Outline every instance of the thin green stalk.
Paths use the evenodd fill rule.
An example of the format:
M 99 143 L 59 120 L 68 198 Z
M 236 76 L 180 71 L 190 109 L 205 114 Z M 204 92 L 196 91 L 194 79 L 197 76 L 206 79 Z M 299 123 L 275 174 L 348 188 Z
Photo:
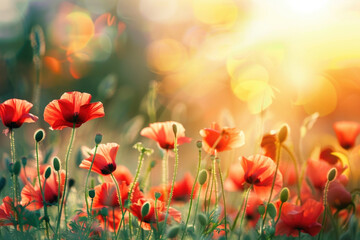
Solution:
M 118 183 L 113 174 L 114 173 L 111 173 L 111 177 L 116 187 L 116 189 L 118 197 L 120 207 L 122 215 L 122 218 L 119 225 L 117 233 L 115 228 L 114 230 L 116 236 L 116 240 L 118 236 L 121 229 L 121 227 L 123 220 L 124 216 L 124 212 L 122 204 L 122 199 L 121 194 Z
M 170 205 L 172 199 L 175 182 L 177 174 L 178 168 L 178 157 L 179 159 L 178 150 L 177 140 L 177 136 L 175 133 L 174 144 L 174 149 L 175 159 L 174 170 L 172 182 L 171 186 L 170 197 L 169 195 L 166 211 L 164 223 L 164 227 L 163 232 L 165 232 L 167 224 L 167 220 L 169 211 Z
M 168 154 L 169 156 L 168 150 L 166 150 L 162 160 L 162 182 L 164 195 L 163 199 L 166 200 L 168 196 L 167 197 L 167 192 L 168 174 Z
M 200 200 L 201 191 L 202 187 L 202 186 L 201 184 L 199 191 L 198 198 L 197 196 L 197 201 L 195 209 L 194 217 L 193 226 L 195 226 L 197 213 L 198 208 Z
M 58 213 L 57 225 L 55 233 L 59 238 L 60 240 L 60 226 L 62 210 L 66 193 L 67 182 L 68 174 L 68 163 L 70 156 L 72 148 L 76 130 L 75 126 L 75 122 L 74 125 L 72 129 L 71 135 L 65 159 L 65 177 L 64 188 L 62 196 L 59 214 Z M 66 223 L 65 224 L 66 226 Z
M 86 205 L 87 213 L 89 216 L 89 212 L 88 195 L 88 179 L 91 172 L 92 168 L 94 162 L 98 147 L 98 144 L 96 144 L 94 151 L 94 153 L 92 161 L 88 172 L 87 175 L 85 183 L 85 190 L 84 194 Z
M 147 187 L 148 189 L 148 185 L 150 174 L 152 169 L 151 164 L 152 164 L 150 160 L 146 169 L 145 175 L 142 181 L 141 182 L 141 186 L 140 188 L 144 190 L 146 193 Z
M 323 231 L 325 227 L 326 223 L 327 213 L 327 207 L 328 209 L 327 202 L 327 198 L 328 190 L 330 183 L 330 182 L 331 181 L 327 180 L 324 191 L 324 199 L 323 197 L 324 211 L 322 225 L 320 233 L 318 236 L 318 240 L 321 240 L 322 238 Z
M 252 184 L 247 190 L 246 192 L 244 205 L 244 209 L 241 217 L 240 227 L 241 229 L 243 221 L 246 211 L 247 203 L 250 192 L 253 186 Z M 232 232 L 234 230 L 238 219 L 239 218 L 242 207 L 242 205 L 240 205 L 238 212 L 236 216 L 233 224 L 231 228 Z
M 298 164 L 294 155 L 286 145 L 281 145 L 281 147 L 283 147 L 285 151 L 289 154 L 290 158 L 292 161 L 294 165 L 296 173 L 297 181 L 297 188 L 298 200 L 302 201 L 301 200 L 300 194 L 301 192 L 301 187 L 300 176 Z
M 60 175 L 60 171 L 61 170 L 57 171 L 58 183 L 58 198 L 57 202 L 58 204 L 57 209 L 58 207 L 57 211 L 59 215 L 60 205 L 60 192 L 61 184 L 60 180 L 61 182 Z
M 131 215 L 130 211 L 128 211 L 129 223 L 129 238 L 132 239 L 132 222 Z
M 139 156 L 138 161 L 138 166 L 136 172 L 135 177 L 132 184 L 131 185 L 128 196 L 130 196 L 129 199 L 131 201 L 133 195 L 133 191 L 136 184 L 139 178 L 140 172 L 142 167 L 145 154 L 146 149 L 144 148 L 143 148 Z
M 282 207 L 283 206 L 283 202 L 281 202 L 278 213 L 277 221 L 276 219 L 275 226 L 273 227 L 276 227 L 276 225 L 280 219 Z
M 191 193 L 190 198 L 190 204 L 188 213 L 187 218 L 185 224 L 185 230 L 182 235 L 181 240 L 183 240 L 186 234 L 186 230 L 188 222 L 190 217 L 192 206 L 193 196 L 195 188 L 197 181 L 201 166 L 201 157 L 202 151 L 200 147 L 199 151 L 198 164 L 196 176 L 193 184 Z M 200 196 L 200 193 L 199 194 Z
M 15 164 L 16 160 L 15 140 L 14 137 L 14 130 L 12 129 L 10 129 L 10 148 L 12 164 Z M 13 197 L 15 206 L 16 208 L 17 202 L 17 182 L 16 177 L 14 173 L 11 173 L 13 182 Z
M 46 229 L 46 235 L 48 239 L 50 239 L 49 232 L 49 221 L 48 223 L 49 217 L 47 211 L 47 203 L 45 199 L 45 191 L 46 183 L 47 179 L 45 178 L 44 182 L 44 186 L 45 187 L 41 188 L 41 182 L 40 185 L 40 190 L 42 195 L 44 210 L 45 223 Z
M 210 182 L 208 183 L 212 185 L 210 187 L 209 197 L 207 201 L 208 201 L 207 204 L 207 211 L 210 211 L 210 206 L 212 195 L 214 182 L 213 179 L 213 174 L 211 171 L 211 178 L 210 176 L 211 183 Z M 210 170 L 213 171 L 213 169 Z
M 213 172 L 213 177 L 215 192 L 215 208 L 219 207 L 218 206 L 218 186 L 217 182 L 216 169 L 216 158 L 214 157 L 213 161 L 212 159 L 213 163 L 213 169 L 212 174 Z
M 224 217 L 225 233 L 225 239 L 227 239 L 227 221 L 226 208 L 225 195 L 223 179 L 221 170 L 220 166 L 220 162 L 218 160 L 218 168 L 219 172 L 220 180 L 222 191 L 223 202 L 224 208 Z

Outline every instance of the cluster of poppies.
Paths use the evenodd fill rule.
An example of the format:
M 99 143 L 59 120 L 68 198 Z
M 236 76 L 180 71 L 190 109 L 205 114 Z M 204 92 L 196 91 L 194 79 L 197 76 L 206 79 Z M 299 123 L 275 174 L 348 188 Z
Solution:
M 20 160 L 15 157 L 14 129 L 21 127 L 23 123 L 37 122 L 38 117 L 31 114 L 32 104 L 24 100 L 10 99 L 0 105 L 0 117 L 5 127 L 4 134 L 10 134 L 11 162 L 8 168 L 11 174 L 13 197 L 6 196 L 0 208 L 0 226 L 14 226 L 13 231 L 27 232 L 34 228 L 41 232 L 44 223 L 46 238 L 67 238 L 68 234 L 79 234 L 77 238 L 107 238 L 111 235 L 112 239 L 145 237 L 157 239 L 166 237 L 193 238 L 201 236 L 230 238 L 244 234 L 251 229 L 263 238 L 272 238 L 276 236 L 299 236 L 304 233 L 314 236 L 327 231 L 327 214 L 333 213 L 330 219 L 345 226 L 357 210 L 353 195 L 347 190 L 348 185 L 351 167 L 347 156 L 334 146 L 325 146 L 304 163 L 295 157 L 293 150 L 286 145 L 289 129 L 286 124 L 277 132 L 263 135 L 261 143 L 261 153 L 235 160 L 225 174 L 221 168 L 221 152 L 230 151 L 245 144 L 245 134 L 238 128 L 222 127 L 214 122 L 211 127 L 200 130 L 201 141 L 197 142 L 199 153 L 199 164 L 194 177 L 188 172 L 181 181 L 176 181 L 179 146 L 193 140 L 185 136 L 185 129 L 182 124 L 172 121 L 152 123 L 141 130 L 140 135 L 156 141 L 163 155 L 162 168 L 162 185 L 148 188 L 147 183 L 152 167 L 151 163 L 144 175 L 139 179 L 144 158 L 152 154 L 154 150 L 144 147 L 140 142 L 134 146 L 139 152 L 139 161 L 135 176 L 126 167 L 115 163 L 119 147 L 117 143 L 101 143 L 103 137 L 99 134 L 95 136 L 95 148 L 83 148 L 84 157 L 79 167 L 88 170 L 84 192 L 84 203 L 69 221 L 66 216 L 63 224 L 62 212 L 66 207 L 69 190 L 73 184 L 68 178 L 68 163 L 76 129 L 89 120 L 105 116 L 102 102 L 91 103 L 91 94 L 76 92 L 67 92 L 62 95 L 60 99 L 49 102 L 44 111 L 44 119 L 52 130 L 61 130 L 69 126 L 72 130 L 63 170 L 58 158 L 54 156 L 52 165 L 39 163 L 38 144 L 45 138 L 45 131 L 41 129 L 35 133 L 37 167 L 33 169 L 25 164 L 20 170 Z M 355 140 L 360 132 L 360 124 L 353 122 L 338 122 L 333 125 L 342 150 L 348 153 L 355 147 Z M 168 157 L 174 157 L 175 163 L 172 181 L 168 179 Z M 90 171 L 100 175 L 99 185 L 88 184 Z M 31 225 L 28 212 L 37 212 L 38 226 Z M 239 193 L 244 193 L 243 201 L 227 201 Z M 48 207 L 57 206 L 56 216 L 49 216 Z M 18 176 L 23 184 L 23 189 L 19 190 Z M 340 233 L 337 226 L 333 226 L 338 237 Z M 185 203 L 189 207 L 182 211 Z M 190 216 L 194 220 L 189 224 Z M 203 150 L 207 155 L 202 156 Z M 40 214 L 42 208 L 44 213 Z

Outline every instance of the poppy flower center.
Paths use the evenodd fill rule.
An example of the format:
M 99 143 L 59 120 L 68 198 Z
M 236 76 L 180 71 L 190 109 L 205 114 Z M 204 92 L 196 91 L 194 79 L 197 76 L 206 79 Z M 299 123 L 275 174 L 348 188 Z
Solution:
M 79 115 L 78 111 L 77 113 L 76 111 L 73 116 L 73 122 L 76 123 L 78 119 Z
M 109 175 L 110 174 L 114 171 L 115 171 L 116 167 L 111 163 L 109 163 L 109 164 L 105 166 L 105 167 L 101 169 L 101 173 L 105 175 Z

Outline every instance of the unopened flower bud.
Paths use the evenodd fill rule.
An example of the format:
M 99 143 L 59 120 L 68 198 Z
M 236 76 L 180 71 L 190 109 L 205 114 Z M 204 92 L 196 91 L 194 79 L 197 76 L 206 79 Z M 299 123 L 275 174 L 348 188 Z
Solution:
M 280 143 L 283 143 L 287 138 L 289 130 L 289 126 L 286 124 L 284 124 L 280 129 L 277 136 L 278 136 L 278 139 Z
M 204 185 L 207 180 L 208 176 L 208 174 L 206 170 L 204 169 L 202 169 L 199 174 L 198 181 L 198 182 L 200 185 Z
M 289 189 L 285 187 L 285 188 L 282 189 L 280 195 L 280 199 L 282 203 L 286 202 L 289 198 Z
M 13 172 L 17 177 L 19 175 L 21 168 L 21 163 L 18 161 L 16 161 L 13 166 Z
M 38 143 L 42 141 L 45 137 L 45 131 L 43 129 L 39 129 L 35 132 L 34 137 L 35 141 Z
M 108 216 L 108 209 L 107 208 L 103 208 L 100 210 L 100 214 L 103 216 Z
M 5 186 L 6 184 L 6 178 L 5 177 L 1 177 L 0 182 L 0 193 Z
M 100 144 L 102 140 L 103 135 L 99 133 L 97 135 L 96 133 L 95 140 L 96 145 Z
M 74 185 L 75 184 L 75 180 L 71 178 L 68 180 L 68 190 L 70 190 Z
M 172 226 L 168 229 L 167 234 L 167 238 L 173 239 L 171 238 L 176 238 L 180 230 L 180 226 L 179 225 L 176 225 Z
M 200 150 L 202 147 L 202 141 L 197 141 L 196 144 L 196 145 Z
M 175 137 L 176 137 L 177 133 L 177 126 L 178 125 L 174 124 L 172 126 Z
M 336 168 L 331 168 L 333 169 L 329 170 L 327 177 L 327 178 L 329 182 L 334 180 L 337 174 L 337 172 Z
M 23 167 L 25 167 L 27 163 L 27 158 L 26 157 L 22 157 L 21 160 L 21 164 L 22 162 Z
M 260 215 L 263 215 L 265 212 L 265 206 L 264 205 L 260 205 L 258 208 L 258 211 Z
M 276 214 L 277 212 L 275 207 L 274 204 L 270 203 L 267 205 L 267 210 L 269 214 L 269 215 L 273 220 L 276 216 Z
M 51 167 L 48 167 L 45 172 L 45 178 L 48 179 L 50 177 L 51 173 Z
M 199 222 L 202 226 L 206 226 L 208 223 L 208 216 L 207 218 L 206 214 L 202 213 L 199 213 L 197 216 Z
M 54 157 L 53 160 L 53 166 L 55 171 L 59 171 L 60 169 L 60 162 L 58 158 L 59 157 Z
M 150 209 L 150 204 L 149 202 L 145 202 L 141 208 L 141 214 L 142 218 L 146 217 L 149 213 Z
M 93 199 L 95 196 L 95 190 L 93 189 L 91 189 L 88 191 L 89 197 Z
M 157 192 L 155 192 L 155 198 L 158 199 L 161 197 L 161 193 Z
M 154 160 L 152 160 L 150 164 L 150 168 L 154 168 L 156 164 L 156 161 Z

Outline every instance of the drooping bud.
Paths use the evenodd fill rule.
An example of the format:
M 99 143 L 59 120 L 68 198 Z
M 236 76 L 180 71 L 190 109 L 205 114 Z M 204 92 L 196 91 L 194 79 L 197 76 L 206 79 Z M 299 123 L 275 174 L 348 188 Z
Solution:
M 51 173 L 51 167 L 48 167 L 45 172 L 45 178 L 48 179 L 50 177 Z
M 337 172 L 336 168 L 333 168 L 329 170 L 327 177 L 328 181 L 330 182 L 334 180 L 337 174 Z
M 141 214 L 142 218 L 146 217 L 149 213 L 150 209 L 150 204 L 149 202 L 145 202 L 141 208 Z
M 282 203 L 286 202 L 289 198 L 289 189 L 286 187 L 282 189 L 280 195 L 280 200 Z
M 276 216 L 277 212 L 275 207 L 274 204 L 270 203 L 267 205 L 267 210 L 269 214 L 269 215 L 273 220 Z
M 103 135 L 99 133 L 97 135 L 96 133 L 95 140 L 96 145 L 99 145 L 101 143 Z
M 42 141 L 45 137 L 45 131 L 43 129 L 39 129 L 35 132 L 34 136 L 34 140 L 38 143 Z
M 155 192 L 155 198 L 158 199 L 161 197 L 161 193 L 157 192 Z
M 280 129 L 278 133 L 278 139 L 280 143 L 283 143 L 287 138 L 289 130 L 289 126 L 286 124 L 284 124 Z
M 59 161 L 58 157 L 54 157 L 53 160 L 53 166 L 55 171 L 59 171 L 60 169 L 60 159 Z
M 89 197 L 93 199 L 95 196 L 95 190 L 93 189 L 91 189 L 88 191 Z
M 13 172 L 17 177 L 19 175 L 21 168 L 21 163 L 18 161 L 16 161 L 13 166 Z
M 206 214 L 202 213 L 199 213 L 197 216 L 199 222 L 202 226 L 206 226 L 208 223 L 208 216 L 207 218 Z
M 197 141 L 196 144 L 197 148 L 201 149 L 202 147 L 202 141 Z
M 167 234 L 167 238 L 173 239 L 171 238 L 176 238 L 180 230 L 180 225 L 173 225 L 175 226 L 171 226 L 168 230 Z
M 200 185 L 204 185 L 207 180 L 208 176 L 208 174 L 206 170 L 204 169 L 202 169 L 199 174 L 198 181 L 198 182 Z
M 27 163 L 27 158 L 26 157 L 22 157 L 21 160 L 21 164 L 22 162 L 23 167 L 25 167 Z
M 172 126 L 175 137 L 177 136 L 177 126 L 178 125 L 174 124 Z

